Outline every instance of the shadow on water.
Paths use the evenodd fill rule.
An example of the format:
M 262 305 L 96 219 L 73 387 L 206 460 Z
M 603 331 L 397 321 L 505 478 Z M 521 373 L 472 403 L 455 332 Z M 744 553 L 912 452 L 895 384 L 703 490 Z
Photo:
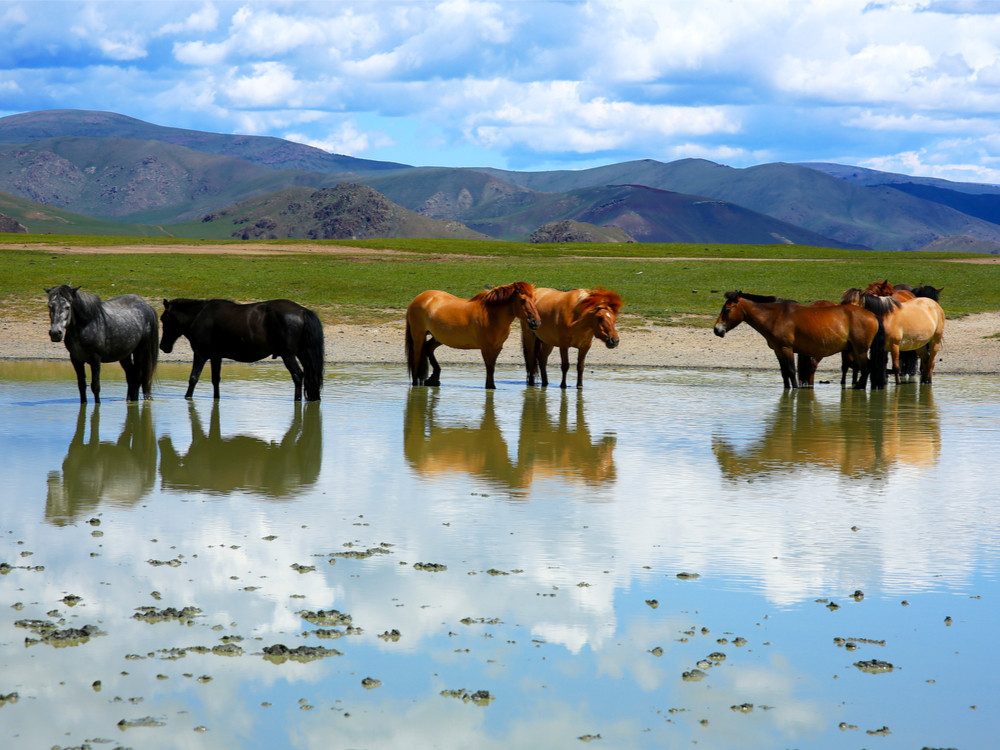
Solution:
M 154 488 L 156 474 L 157 448 L 151 405 L 147 402 L 128 404 L 124 425 L 118 439 L 113 442 L 100 440 L 100 407 L 96 405 L 90 413 L 90 432 L 87 440 L 87 405 L 80 405 L 75 432 L 59 471 L 49 471 L 47 482 L 46 520 L 58 526 L 72 523 L 83 514 L 92 512 L 102 503 L 125 508 L 134 506 Z
M 556 419 L 549 417 L 546 392 L 534 389 L 526 390 L 523 399 L 516 459 L 512 458 L 509 446 L 497 418 L 494 392 L 485 391 L 482 415 L 477 420 L 459 421 L 440 415 L 441 399 L 438 389 L 413 387 L 408 394 L 404 418 L 404 457 L 411 467 L 424 477 L 440 477 L 461 473 L 480 479 L 495 487 L 510 491 L 516 496 L 524 496 L 534 480 L 556 476 L 594 486 L 613 481 L 615 477 L 613 453 L 616 442 L 615 435 L 605 435 L 594 441 L 585 418 L 583 395 L 576 393 L 572 421 L 570 401 L 573 397 L 564 392 L 558 393 L 559 413 Z
M 224 494 L 237 491 L 255 492 L 269 499 L 287 499 L 315 483 L 320 475 L 322 459 L 322 425 L 320 404 L 316 402 L 296 402 L 291 423 L 279 443 L 248 435 L 222 436 L 219 401 L 213 400 L 208 434 L 204 429 L 194 401 L 188 403 L 192 437 L 184 455 L 179 454 L 170 436 L 159 439 L 161 484 L 166 489 L 203 491 L 214 494 Z
M 731 480 L 791 471 L 805 466 L 830 469 L 852 478 L 881 478 L 899 464 L 922 469 L 936 465 L 940 451 L 940 430 L 938 409 L 934 406 L 932 388 L 925 386 L 906 386 L 870 393 L 845 389 L 838 404 L 823 404 L 812 389 L 784 391 L 766 421 L 762 434 L 741 449 L 719 434 L 712 438 L 713 451 L 723 476 Z

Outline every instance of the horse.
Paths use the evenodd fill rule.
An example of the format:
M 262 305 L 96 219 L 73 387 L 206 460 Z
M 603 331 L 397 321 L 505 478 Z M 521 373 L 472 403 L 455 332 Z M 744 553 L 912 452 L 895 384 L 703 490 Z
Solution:
M 798 378 L 801 387 L 813 387 L 815 374 L 819 364 L 818 360 L 804 353 L 798 353 Z M 841 388 L 846 387 L 847 371 L 852 371 L 852 387 L 858 383 L 859 369 L 855 364 L 850 351 L 846 350 L 841 352 Z M 818 300 L 808 304 L 812 307 L 827 307 L 836 306 L 837 303 L 827 300 Z
M 777 357 L 785 388 L 797 388 L 794 354 L 803 353 L 818 361 L 827 356 L 849 350 L 862 374 L 854 388 L 865 389 L 868 377 L 868 351 L 878 331 L 879 323 L 875 315 L 853 305 L 809 306 L 773 297 L 732 291 L 725 293 L 725 301 L 714 326 L 714 334 L 721 337 L 744 321 L 762 335 Z
M 405 352 L 412 385 L 439 386 L 441 369 L 434 355 L 434 349 L 443 344 L 456 349 L 480 349 L 486 368 L 486 389 L 495 389 L 494 372 L 497 359 L 515 318 L 523 319 L 531 330 L 539 328 L 540 321 L 534 298 L 535 290 L 534 285 L 519 281 L 487 290 L 465 300 L 443 291 L 429 290 L 421 293 L 408 305 L 406 317 Z M 428 363 L 432 368 L 431 375 L 427 375 Z
M 900 384 L 899 356 L 901 351 L 916 351 L 921 361 L 920 382 L 928 384 L 932 382 L 934 364 L 944 331 L 945 315 L 939 304 L 929 297 L 914 297 L 907 299 L 900 297 L 913 293 L 907 292 L 893 294 L 892 286 L 885 281 L 871 284 L 860 296 L 860 304 L 875 314 L 879 319 L 882 332 L 872 351 L 872 362 L 873 372 L 885 373 L 886 369 L 886 358 L 891 356 L 891 367 L 887 370 L 894 375 L 896 385 Z M 844 300 L 858 304 L 857 290 L 851 289 L 844 293 Z M 884 384 L 873 383 L 873 387 L 884 387 Z
M 576 388 L 582 388 L 584 363 L 595 336 L 611 350 L 620 344 L 615 322 L 623 304 L 621 297 L 615 292 L 603 289 L 574 289 L 566 292 L 545 288 L 536 288 L 534 300 L 542 323 L 533 332 L 525 321 L 521 322 L 522 346 L 527 374 L 527 385 L 534 385 L 536 371 L 540 371 L 542 387 L 548 386 L 547 360 L 554 347 L 560 348 L 562 373 L 561 388 L 566 389 L 569 364 L 569 348 L 578 348 Z
M 293 381 L 295 401 L 301 401 L 304 387 L 306 401 L 319 401 L 323 382 L 324 354 L 324 337 L 322 324 L 316 313 L 290 300 L 280 299 L 242 304 L 222 299 L 197 299 L 178 298 L 171 300 L 163 299 L 164 311 L 161 317 L 163 333 L 159 348 L 165 353 L 170 353 L 179 336 L 184 336 L 190 343 L 194 357 L 185 398 L 191 398 L 205 363 L 210 360 L 214 398 L 219 399 L 222 358 L 243 362 L 254 362 L 268 357 L 281 358 Z
M 87 403 L 85 366 L 89 364 L 91 371 L 91 389 L 96 404 L 100 403 L 100 371 L 102 363 L 119 362 L 125 371 L 127 386 L 126 401 L 138 401 L 140 387 L 146 400 L 150 398 L 152 381 L 158 359 L 157 344 L 159 329 L 156 313 L 148 303 L 137 295 L 129 294 L 103 301 L 96 295 L 65 284 L 47 289 L 51 341 L 64 343 L 76 373 L 81 403 Z

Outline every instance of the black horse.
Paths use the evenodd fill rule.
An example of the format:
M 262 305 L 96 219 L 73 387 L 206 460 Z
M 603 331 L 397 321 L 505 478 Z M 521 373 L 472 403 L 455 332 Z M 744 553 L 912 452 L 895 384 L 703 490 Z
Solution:
M 98 296 L 67 285 L 61 285 L 47 290 L 50 321 L 50 337 L 53 342 L 64 342 L 77 376 L 81 404 L 87 402 L 85 365 L 91 366 L 91 388 L 96 403 L 100 403 L 100 367 L 102 363 L 119 361 L 126 374 L 128 401 L 138 401 L 140 387 L 145 398 L 150 398 L 151 385 L 158 358 L 157 344 L 159 329 L 155 310 L 138 295 L 130 294 L 102 301 Z
M 194 356 L 186 397 L 191 398 L 205 363 L 211 361 L 214 398 L 220 398 L 219 389 L 222 358 L 243 362 L 253 362 L 269 357 L 281 357 L 293 380 L 296 401 L 302 400 L 303 384 L 307 401 L 319 401 L 323 382 L 324 344 L 322 324 L 315 313 L 290 300 L 282 299 L 243 304 L 221 299 L 178 299 L 164 300 L 164 311 L 161 317 L 163 332 L 159 348 L 165 353 L 170 353 L 177 339 L 183 335 L 190 343 Z

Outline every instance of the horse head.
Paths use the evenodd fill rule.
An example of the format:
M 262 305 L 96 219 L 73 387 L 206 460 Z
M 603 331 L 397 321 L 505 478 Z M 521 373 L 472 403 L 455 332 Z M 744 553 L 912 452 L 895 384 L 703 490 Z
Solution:
M 886 280 L 870 283 L 864 291 L 865 294 L 869 294 L 875 296 L 887 297 L 892 296 L 894 289 L 893 285 Z
M 724 294 L 725 300 L 719 315 L 716 321 L 713 329 L 716 336 L 720 337 L 724 337 L 727 332 L 742 322 L 743 318 L 739 303 L 742 296 L 742 291 L 729 291 Z
M 160 317 L 162 328 L 160 350 L 167 354 L 171 353 L 175 343 L 180 336 L 186 333 L 189 327 L 189 323 L 181 308 L 183 300 L 177 299 L 171 300 L 163 299 L 164 311 Z
M 617 293 L 601 288 L 592 291 L 581 301 L 579 309 L 580 317 L 588 317 L 592 323 L 595 336 L 604 343 L 611 350 L 619 345 L 619 337 L 615 325 L 617 316 L 624 302 Z
M 74 288 L 67 285 L 61 285 L 56 287 L 45 289 L 48 296 L 48 306 L 50 321 L 50 339 L 54 342 L 62 341 L 71 320 L 73 300 L 79 287 Z
M 514 316 L 524 321 L 532 331 L 537 329 L 541 321 L 534 299 L 535 285 L 521 281 L 493 288 L 477 296 L 485 305 L 501 305 L 509 303 Z

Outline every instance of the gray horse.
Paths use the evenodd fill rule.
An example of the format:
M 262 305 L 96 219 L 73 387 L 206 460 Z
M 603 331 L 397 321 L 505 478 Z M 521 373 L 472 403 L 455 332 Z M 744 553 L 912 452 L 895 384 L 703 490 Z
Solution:
M 127 383 L 126 401 L 138 401 L 140 386 L 145 399 L 150 398 L 151 383 L 158 359 L 159 322 L 155 311 L 145 300 L 134 294 L 125 295 L 103 302 L 98 296 L 67 285 L 61 285 L 47 290 L 51 341 L 64 341 L 77 375 L 81 403 L 87 403 L 85 365 L 91 366 L 91 388 L 96 403 L 100 403 L 100 367 L 102 363 L 119 361 L 125 371 Z

